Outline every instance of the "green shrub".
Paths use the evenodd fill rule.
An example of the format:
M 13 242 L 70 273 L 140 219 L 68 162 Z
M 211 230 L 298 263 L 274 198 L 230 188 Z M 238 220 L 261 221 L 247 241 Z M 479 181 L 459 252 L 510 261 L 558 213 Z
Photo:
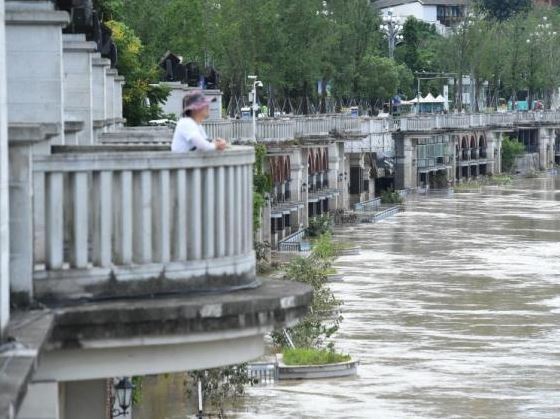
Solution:
M 500 186 L 510 184 L 512 181 L 512 177 L 508 175 L 494 175 L 489 177 L 489 184 L 491 185 L 495 185 Z
M 523 144 L 516 139 L 505 136 L 502 142 L 501 156 L 502 162 L 502 172 L 510 172 L 513 168 L 515 161 L 516 157 L 520 156 L 525 152 L 525 148 Z
M 337 248 L 334 242 L 333 242 L 331 233 L 323 233 L 313 244 L 312 253 L 320 259 L 327 260 L 335 257 L 337 252 Z
M 331 364 L 350 361 L 351 356 L 337 353 L 332 350 L 324 350 L 312 348 L 292 348 L 283 350 L 283 362 L 287 365 L 318 365 Z
M 284 279 L 301 282 L 310 285 L 313 289 L 313 298 L 309 312 L 296 326 L 287 330 L 291 337 L 295 347 L 319 347 L 325 339 L 331 337 L 338 329 L 342 317 L 338 310 L 342 302 L 336 298 L 334 294 L 327 284 L 328 275 L 332 273 L 331 258 L 323 259 L 312 253 L 308 258 L 296 257 L 287 264 L 284 271 Z M 274 332 L 272 336 L 275 344 L 281 347 L 286 347 L 287 343 L 284 334 L 280 332 Z
M 381 203 L 384 204 L 401 204 L 403 203 L 403 199 L 399 193 L 393 190 L 389 189 L 390 190 L 386 190 L 381 193 Z
M 309 226 L 306 230 L 307 236 L 312 237 L 318 237 L 322 235 L 327 233 L 331 233 L 332 229 L 332 225 L 331 218 L 329 214 L 322 214 L 324 215 L 314 217 L 309 220 Z

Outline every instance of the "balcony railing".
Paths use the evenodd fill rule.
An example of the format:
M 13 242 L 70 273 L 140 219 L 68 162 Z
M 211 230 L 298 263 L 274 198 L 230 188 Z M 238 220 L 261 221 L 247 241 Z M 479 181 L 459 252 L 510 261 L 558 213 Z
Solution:
M 396 131 L 419 131 L 476 129 L 486 127 L 512 127 L 518 124 L 560 123 L 560 111 L 547 111 L 545 112 L 521 112 L 478 114 L 458 114 L 407 116 L 400 119 L 384 118 L 359 118 L 342 115 L 334 115 L 299 117 L 290 117 L 279 119 L 273 119 L 265 118 L 257 120 L 257 140 L 263 142 L 280 142 L 302 137 L 323 137 L 334 132 L 351 136 L 357 134 L 364 136 L 378 134 L 384 134 Z M 106 144 L 167 144 L 171 142 L 172 134 L 171 130 L 150 128 L 131 131 L 104 134 L 100 141 Z M 250 141 L 253 137 L 252 120 L 219 120 L 205 122 L 204 126 L 210 138 L 223 138 L 233 141 Z
M 119 154 L 108 153 L 59 154 L 34 158 L 34 288 L 38 298 L 54 299 L 89 298 L 122 295 L 147 295 L 203 289 L 240 286 L 254 281 L 255 260 L 252 243 L 252 167 L 255 152 L 249 147 L 236 147 L 223 153 L 197 153 L 189 154 L 128 152 Z
M 402 131 L 428 131 L 440 129 L 465 129 L 498 126 L 503 127 L 510 127 L 517 124 L 528 123 L 556 123 L 560 122 L 560 112 L 556 111 L 546 111 L 544 112 L 518 112 L 502 113 L 480 114 L 463 114 L 455 115 L 451 114 L 443 115 L 416 116 L 402 117 L 398 125 Z

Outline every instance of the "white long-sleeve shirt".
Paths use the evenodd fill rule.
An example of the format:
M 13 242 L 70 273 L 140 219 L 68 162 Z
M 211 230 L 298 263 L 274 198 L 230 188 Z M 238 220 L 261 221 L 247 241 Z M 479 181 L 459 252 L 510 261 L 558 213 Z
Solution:
M 172 152 L 189 152 L 197 150 L 215 150 L 216 148 L 214 143 L 210 142 L 203 126 L 199 124 L 190 117 L 186 117 L 179 120 L 176 126 L 171 147 Z

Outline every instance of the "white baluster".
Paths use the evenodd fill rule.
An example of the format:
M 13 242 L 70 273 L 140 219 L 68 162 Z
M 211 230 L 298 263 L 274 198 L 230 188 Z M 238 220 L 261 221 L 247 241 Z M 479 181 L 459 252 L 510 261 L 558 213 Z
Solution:
M 134 261 L 140 263 L 148 263 L 152 262 L 152 185 L 151 172 L 148 170 L 144 170 L 134 175 L 134 195 L 135 207 L 134 211 L 133 248 Z
M 174 246 L 173 257 L 175 260 L 184 261 L 187 259 L 187 183 L 186 170 L 178 170 L 176 173 L 176 198 L 174 218 L 175 222 L 174 237 Z
M 242 171 L 242 166 L 235 166 L 235 188 L 234 186 L 235 193 L 235 238 L 234 243 L 235 255 L 239 255 L 243 253 L 243 240 L 242 236 L 244 233 L 242 228 L 243 224 L 244 199 L 242 197 L 243 184 Z
M 128 265 L 132 263 L 133 257 L 133 221 L 134 217 L 133 196 L 133 177 L 131 171 L 124 171 L 120 173 L 116 206 L 115 232 L 116 230 L 115 241 L 115 246 L 117 263 L 124 265 Z
M 235 225 L 236 220 L 235 215 L 235 207 L 236 203 L 235 198 L 235 167 L 230 166 L 226 168 L 227 173 L 226 182 L 227 180 L 226 197 L 226 203 L 227 207 L 225 215 L 226 219 L 226 255 L 231 256 L 235 254 L 234 241 L 236 232 Z
M 246 228 L 247 240 L 246 247 L 246 253 L 252 252 L 253 248 L 253 188 L 253 167 L 249 164 L 246 168 L 246 207 L 247 211 Z
M 73 175 L 72 190 L 73 220 L 73 235 L 71 257 L 72 266 L 76 268 L 86 268 L 88 263 L 88 249 L 89 205 L 88 172 L 78 172 Z
M 33 258 L 35 263 L 46 263 L 46 238 L 45 234 L 46 200 L 46 178 L 44 172 L 34 172 L 33 187 L 33 210 L 34 214 L 33 218 L 34 228 L 34 251 Z
M 215 208 L 214 195 L 216 191 L 214 179 L 214 167 L 210 167 L 205 170 L 203 179 L 204 189 L 203 187 L 202 202 L 202 215 L 203 235 L 202 239 L 203 245 L 203 259 L 211 259 L 215 257 L 215 217 L 216 219 Z
M 112 188 L 112 172 L 104 171 L 94 175 L 94 191 L 95 201 L 93 239 L 93 261 L 96 266 L 107 267 L 111 267 L 112 247 L 112 197 L 113 193 Z
M 47 269 L 62 269 L 64 261 L 63 252 L 63 225 L 63 204 L 64 200 L 63 185 L 63 173 L 49 173 L 47 176 L 46 211 L 47 209 L 46 220 L 46 233 Z
M 188 258 L 191 260 L 199 260 L 202 256 L 202 215 L 201 210 L 202 200 L 201 169 L 194 169 L 190 174 L 190 179 L 189 189 L 191 193 L 189 195 L 189 222 L 188 241 L 187 245 L 188 249 Z
M 154 252 L 155 260 L 160 262 L 165 263 L 170 261 L 170 218 L 171 214 L 170 209 L 170 174 L 168 170 L 161 170 L 157 178 L 157 189 L 155 193 L 153 217 L 154 229 Z
M 225 168 L 222 166 L 217 169 L 216 194 L 216 237 L 215 235 L 217 257 L 224 257 L 226 254 L 226 200 L 225 173 Z

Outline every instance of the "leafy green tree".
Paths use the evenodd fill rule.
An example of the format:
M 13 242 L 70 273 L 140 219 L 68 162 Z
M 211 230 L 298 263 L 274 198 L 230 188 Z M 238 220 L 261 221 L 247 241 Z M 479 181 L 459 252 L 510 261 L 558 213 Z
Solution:
M 515 161 L 516 157 L 522 155 L 525 151 L 524 145 L 516 139 L 508 137 L 505 137 L 502 142 L 501 154 L 502 168 L 502 172 L 510 172 L 513 168 Z
M 505 21 L 519 13 L 529 10 L 532 4 L 532 0 L 476 0 L 479 7 L 489 18 L 501 21 Z
M 112 31 L 114 40 L 120 53 L 117 65 L 120 74 L 125 77 L 125 85 L 123 91 L 123 97 L 124 115 L 129 125 L 139 125 L 146 124 L 149 120 L 160 118 L 162 114 L 160 105 L 166 100 L 169 93 L 167 89 L 152 84 L 157 78 L 157 69 L 155 65 L 147 66 L 143 65 L 140 59 L 142 47 L 141 41 L 130 28 L 120 21 L 109 21 L 105 23 Z
M 405 21 L 403 28 L 403 42 L 397 47 L 396 52 L 397 61 L 404 63 L 412 72 L 427 71 L 427 72 L 436 70 L 438 59 L 438 51 L 437 47 L 441 37 L 437 32 L 434 25 L 418 20 L 412 16 Z

